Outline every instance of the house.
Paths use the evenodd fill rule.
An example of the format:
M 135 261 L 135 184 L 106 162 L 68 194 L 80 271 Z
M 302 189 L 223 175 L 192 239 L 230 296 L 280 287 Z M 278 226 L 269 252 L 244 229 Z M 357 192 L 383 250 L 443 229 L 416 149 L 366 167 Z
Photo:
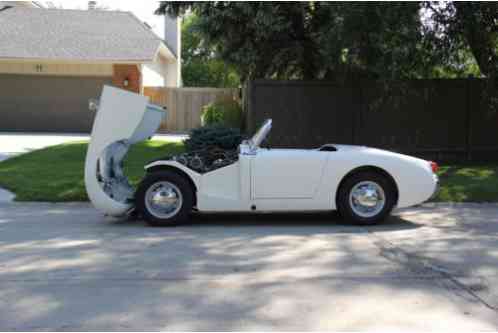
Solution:
M 104 83 L 139 93 L 143 93 L 143 82 L 148 80 L 148 76 L 153 75 L 160 79 L 159 85 L 177 87 L 180 83 L 180 63 L 176 54 L 169 45 L 178 46 L 178 36 L 172 36 L 172 40 L 168 42 L 153 33 L 149 27 L 129 12 L 101 10 L 73 10 L 44 8 L 24 2 L 25 5 L 10 6 L 0 3 L 0 130 L 19 131 L 49 131 L 90 132 L 94 114 L 88 111 L 88 99 L 98 97 Z M 171 28 L 176 22 L 170 22 L 165 29 Z

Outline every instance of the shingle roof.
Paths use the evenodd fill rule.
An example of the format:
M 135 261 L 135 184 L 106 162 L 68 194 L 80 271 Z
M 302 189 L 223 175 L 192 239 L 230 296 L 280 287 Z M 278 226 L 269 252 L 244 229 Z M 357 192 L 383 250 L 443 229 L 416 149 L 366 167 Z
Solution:
M 162 40 L 149 29 L 132 14 L 127 12 L 96 10 L 73 10 L 24 8 L 14 7 L 0 11 L 0 58 L 46 59 L 53 60 L 104 61 L 130 61 L 137 62 L 153 60 Z

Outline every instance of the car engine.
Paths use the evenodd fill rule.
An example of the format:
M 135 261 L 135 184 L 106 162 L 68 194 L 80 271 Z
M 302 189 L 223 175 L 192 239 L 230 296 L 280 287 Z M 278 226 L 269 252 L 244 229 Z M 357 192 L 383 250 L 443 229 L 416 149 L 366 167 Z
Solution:
M 206 173 L 232 164 L 238 161 L 238 152 L 236 149 L 230 150 L 223 149 L 216 147 L 210 147 L 210 148 L 189 152 L 184 153 L 167 158 L 176 161 L 199 173 Z

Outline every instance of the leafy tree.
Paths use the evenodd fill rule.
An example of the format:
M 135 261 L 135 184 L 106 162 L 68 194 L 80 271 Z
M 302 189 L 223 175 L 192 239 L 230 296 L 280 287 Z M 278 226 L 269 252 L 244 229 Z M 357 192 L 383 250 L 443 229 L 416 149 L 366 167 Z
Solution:
M 427 10 L 432 24 L 433 37 L 437 38 L 440 46 L 448 52 L 448 57 L 455 62 L 461 61 L 461 52 L 470 51 L 478 66 L 481 74 L 486 77 L 490 77 L 494 75 L 498 72 L 498 3 L 494 2 L 486 3 L 464 2 L 444 2 L 440 3 L 426 2 L 421 5 Z
M 432 38 L 445 52 L 445 58 L 447 62 L 455 64 L 456 68 L 465 68 L 465 54 L 471 54 L 474 68 L 472 75 L 488 78 L 486 87 L 483 92 L 483 101 L 495 111 L 498 109 L 497 85 L 498 77 L 498 3 L 494 2 L 483 3 L 467 2 L 427 2 L 422 5 L 428 10 L 432 24 Z
M 321 79 L 358 74 L 382 78 L 427 77 L 437 76 L 444 72 L 463 73 L 475 72 L 476 63 L 482 75 L 487 76 L 496 69 L 496 21 L 498 12 L 496 3 L 433 3 L 425 2 L 403 3 L 341 3 L 303 2 L 290 4 L 286 3 L 187 2 L 177 3 L 161 2 L 157 12 L 162 14 L 179 15 L 190 10 L 198 16 L 197 24 L 199 35 L 213 47 L 223 60 L 235 66 L 243 79 L 252 77 Z M 426 25 L 421 18 L 421 13 L 426 16 Z M 475 59 L 469 59 L 471 53 Z
M 224 61 L 219 58 L 212 46 L 205 41 L 197 26 L 198 18 L 195 14 L 186 15 L 182 23 L 182 75 L 184 86 L 211 87 L 237 87 L 240 83 L 239 77 L 232 66 L 228 66 Z
M 182 15 L 188 12 L 196 13 L 198 20 L 196 25 L 200 36 L 224 62 L 234 67 L 243 81 L 254 78 L 299 79 L 348 79 L 358 77 L 368 77 L 378 79 L 386 83 L 399 79 L 413 78 L 462 77 L 470 75 L 488 78 L 487 96 L 493 99 L 498 73 L 498 3 L 450 2 L 413 2 L 409 3 L 389 2 L 364 3 L 328 2 L 300 2 L 291 4 L 279 2 L 160 2 L 157 14 Z

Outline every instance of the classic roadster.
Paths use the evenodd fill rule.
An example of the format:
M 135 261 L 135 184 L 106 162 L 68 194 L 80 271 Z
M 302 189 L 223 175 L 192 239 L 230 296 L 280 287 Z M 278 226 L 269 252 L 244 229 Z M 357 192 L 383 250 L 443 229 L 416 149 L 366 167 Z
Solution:
M 97 208 L 110 215 L 123 215 L 134 211 L 143 217 L 151 226 L 176 225 L 187 220 L 193 210 L 201 212 L 290 212 L 338 210 L 345 219 L 360 224 L 375 224 L 386 218 L 394 207 L 405 207 L 419 204 L 431 198 L 438 188 L 437 163 L 383 150 L 360 146 L 327 144 L 315 149 L 270 149 L 259 146 L 271 131 L 272 121 L 267 119 L 251 139 L 242 142 L 235 154 L 220 154 L 209 161 L 201 154 L 191 153 L 157 160 L 145 165 L 146 175 L 135 191 L 129 183 L 122 170 L 122 162 L 130 146 L 147 138 L 154 134 L 167 112 L 160 107 L 149 104 L 146 97 L 106 86 L 99 102 L 86 159 L 85 182 L 89 198 Z

